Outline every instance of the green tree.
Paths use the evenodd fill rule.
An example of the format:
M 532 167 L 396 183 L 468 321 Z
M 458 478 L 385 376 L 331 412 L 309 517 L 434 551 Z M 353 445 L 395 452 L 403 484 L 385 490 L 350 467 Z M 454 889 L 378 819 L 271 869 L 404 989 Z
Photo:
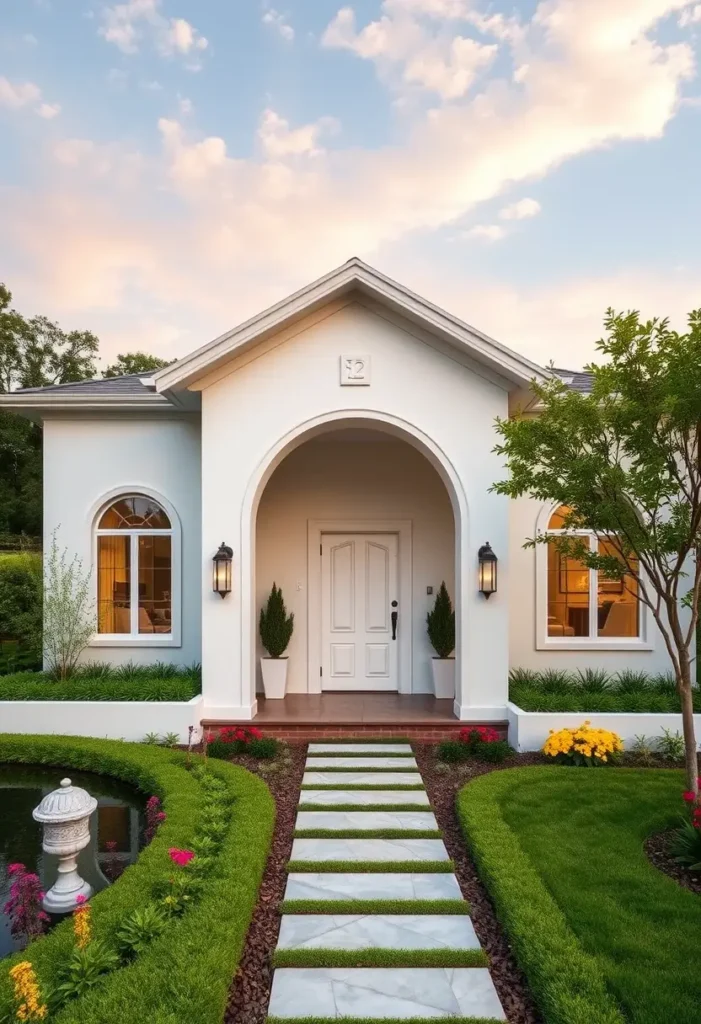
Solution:
M 521 416 L 496 422 L 500 440 L 494 451 L 505 458 L 509 476 L 493 489 L 514 498 L 524 494 L 570 507 L 563 526 L 566 531 L 587 530 L 606 542 L 600 554 L 590 550 L 586 539 L 570 534 L 533 537 L 528 543 L 546 542 L 609 578 L 618 580 L 648 608 L 659 629 L 671 659 L 681 704 L 686 755 L 687 787 L 698 797 L 698 766 L 692 702 L 693 641 L 698 619 L 701 578 L 701 309 L 689 314 L 687 333 L 671 331 L 666 320 L 641 321 L 638 313 L 617 314 L 608 309 L 604 323 L 608 335 L 596 345 L 606 361 L 586 367 L 594 376 L 591 396 L 572 391 L 556 378 L 532 386 L 542 410 L 538 416 Z
M 170 365 L 172 361 L 164 360 L 158 357 L 139 351 L 131 353 L 119 354 L 115 363 L 108 365 L 103 375 L 106 379 L 124 375 L 146 373 Z

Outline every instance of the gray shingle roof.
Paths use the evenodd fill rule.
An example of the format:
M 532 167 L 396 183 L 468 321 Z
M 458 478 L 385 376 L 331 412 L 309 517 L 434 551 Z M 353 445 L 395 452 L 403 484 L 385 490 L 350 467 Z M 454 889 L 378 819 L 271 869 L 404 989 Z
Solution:
M 45 394 L 57 393 L 66 396 L 119 396 L 140 395 L 152 393 L 150 389 L 143 385 L 140 378 L 150 376 L 157 371 L 149 371 L 139 374 L 133 374 L 110 378 L 101 378 L 63 384 L 51 385 L 43 387 L 19 389 L 11 394 L 18 395 Z
M 567 386 L 576 391 L 587 394 L 592 391 L 593 381 L 593 374 L 582 371 L 576 371 L 552 367 L 552 370 Z

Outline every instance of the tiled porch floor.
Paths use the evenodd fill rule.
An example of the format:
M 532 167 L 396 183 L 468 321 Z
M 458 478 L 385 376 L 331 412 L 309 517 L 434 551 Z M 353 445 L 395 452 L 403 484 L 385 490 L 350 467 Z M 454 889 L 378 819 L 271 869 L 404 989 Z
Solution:
M 404 737 L 416 740 L 433 741 L 448 737 L 465 725 L 455 718 L 452 700 L 437 699 L 431 695 L 402 695 L 395 693 L 354 693 L 290 694 L 282 700 L 267 700 L 262 695 L 258 695 L 258 712 L 252 723 L 269 734 L 287 740 L 337 739 L 342 736 L 359 738 Z M 214 728 L 234 724 L 250 725 L 250 722 L 227 722 L 210 720 L 204 722 L 205 727 Z M 490 723 L 506 735 L 506 723 Z

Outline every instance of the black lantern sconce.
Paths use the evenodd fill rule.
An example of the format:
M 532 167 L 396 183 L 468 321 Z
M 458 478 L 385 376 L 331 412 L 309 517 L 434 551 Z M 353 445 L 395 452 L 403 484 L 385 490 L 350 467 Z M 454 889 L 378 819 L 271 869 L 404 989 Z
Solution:
M 498 560 L 489 543 L 487 542 L 479 548 L 478 554 L 479 570 L 479 591 L 488 599 L 491 595 L 497 591 L 497 566 Z
M 231 572 L 232 566 L 233 550 L 222 542 L 222 543 L 213 558 L 213 591 L 217 593 L 223 598 L 231 591 Z

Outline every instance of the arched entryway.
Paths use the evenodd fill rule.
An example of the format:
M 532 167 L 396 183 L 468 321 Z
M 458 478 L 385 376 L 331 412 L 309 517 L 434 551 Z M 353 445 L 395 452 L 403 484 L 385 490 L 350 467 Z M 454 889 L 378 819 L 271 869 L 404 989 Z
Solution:
M 461 538 L 466 528 L 467 509 L 463 489 L 449 461 L 433 442 L 413 426 L 375 413 L 335 413 L 292 430 L 266 457 L 249 484 L 243 509 L 241 583 L 251 600 L 242 600 L 242 680 L 259 681 L 257 615 L 273 581 L 282 586 L 289 609 L 295 612 L 295 632 L 290 648 L 289 693 L 355 690 L 389 690 L 408 695 L 432 692 L 430 659 L 432 654 L 426 635 L 425 618 L 444 579 L 456 604 L 456 705 L 460 703 L 465 604 L 462 599 Z M 366 622 L 366 611 L 385 616 L 387 600 L 398 600 L 397 641 L 388 644 L 353 628 L 347 643 L 334 645 L 329 635 L 330 571 L 324 569 L 324 556 L 337 564 L 341 593 L 354 593 L 355 610 Z

